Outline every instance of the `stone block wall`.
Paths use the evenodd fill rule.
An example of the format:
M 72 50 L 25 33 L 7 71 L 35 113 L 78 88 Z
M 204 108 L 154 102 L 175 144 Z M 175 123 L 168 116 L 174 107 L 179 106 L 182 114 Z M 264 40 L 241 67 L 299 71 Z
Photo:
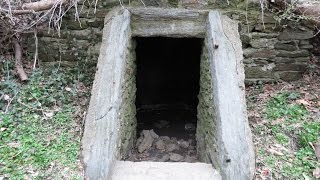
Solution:
M 199 102 L 197 109 L 198 113 L 197 114 L 198 121 L 197 122 L 197 131 L 196 135 L 197 143 L 197 151 L 200 156 L 201 161 L 209 163 L 213 163 L 213 156 L 214 152 L 217 148 L 216 144 L 217 144 L 218 140 L 217 139 L 216 132 L 212 131 L 212 129 L 217 129 L 215 122 L 211 119 L 217 119 L 217 115 L 214 113 L 216 112 L 215 107 L 213 103 L 213 87 L 211 74 L 212 74 L 209 61 L 206 43 L 203 48 L 203 51 L 200 64 L 200 86 L 198 98 Z M 214 167 L 217 169 L 221 169 L 221 167 Z
M 226 1 L 195 0 L 197 1 L 183 0 L 164 0 L 160 1 L 150 0 L 143 0 L 145 6 L 153 6 L 169 8 L 186 8 L 209 9 L 220 9 L 232 19 L 239 22 L 239 30 L 243 46 L 246 78 L 246 83 L 253 83 L 258 81 L 271 82 L 282 80 L 288 81 L 299 79 L 307 68 L 310 57 L 310 51 L 313 47 L 310 42 L 314 34 L 313 30 L 305 26 L 297 24 L 290 24 L 285 28 L 278 25 L 278 23 L 271 14 L 265 12 L 263 18 L 258 4 L 249 4 L 246 11 L 246 0 L 231 0 L 229 5 Z M 95 67 L 100 48 L 104 18 L 111 8 L 119 5 L 119 1 L 111 0 L 99 0 L 96 9 L 86 1 L 79 3 L 79 9 L 82 9 L 79 15 L 79 21 L 75 20 L 74 14 L 75 10 L 71 10 L 64 18 L 59 37 L 57 32 L 50 31 L 38 32 L 39 40 L 39 58 L 42 63 L 51 62 L 59 62 L 62 64 L 71 65 L 75 63 L 83 62 L 88 66 Z M 28 39 L 28 51 L 32 54 L 35 49 L 33 37 Z M 144 6 L 140 1 L 136 0 L 130 2 L 130 6 Z M 129 2 L 123 2 L 126 6 Z

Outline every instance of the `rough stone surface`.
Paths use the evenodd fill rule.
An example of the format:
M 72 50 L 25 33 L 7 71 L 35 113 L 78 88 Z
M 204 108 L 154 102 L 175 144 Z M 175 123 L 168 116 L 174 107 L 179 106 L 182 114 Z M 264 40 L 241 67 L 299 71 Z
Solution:
M 207 11 L 202 11 L 175 9 L 170 9 L 148 8 L 149 9 L 141 8 L 134 8 L 130 10 L 132 14 L 132 32 L 133 36 L 141 36 L 146 37 L 155 36 L 180 37 L 203 37 L 205 34 L 205 16 L 207 15 Z
M 200 86 L 200 96 L 207 98 L 199 98 L 199 106 L 206 103 L 209 105 L 204 111 L 208 111 L 209 117 L 203 116 L 198 119 L 199 122 L 197 132 L 197 142 L 202 141 L 203 143 L 198 144 L 198 151 L 201 159 L 207 162 L 212 162 L 215 167 L 220 171 L 223 179 L 234 179 L 245 180 L 253 178 L 255 166 L 254 153 L 251 134 L 246 113 L 246 108 L 244 88 L 244 70 L 242 62 L 243 58 L 241 44 L 237 28 L 237 24 L 232 21 L 228 18 L 215 11 L 209 12 L 207 35 L 205 42 L 209 51 L 207 56 L 211 75 L 202 78 L 210 78 L 209 82 L 210 84 L 209 89 L 203 90 Z M 205 103 L 200 101 L 206 101 Z
M 277 42 L 274 47 L 277 49 L 281 50 L 292 51 L 298 50 L 298 48 L 296 44 L 297 43 L 290 41 L 292 42 Z
M 131 25 L 134 36 L 156 36 L 179 37 L 204 37 L 205 33 L 205 20 L 209 9 L 213 9 L 222 8 L 222 12 L 235 20 L 239 21 L 239 30 L 245 54 L 250 51 L 253 56 L 247 58 L 266 58 L 269 63 L 279 53 L 278 50 L 290 51 L 292 52 L 302 50 L 312 51 L 312 46 L 310 42 L 313 37 L 313 29 L 301 26 L 305 23 L 289 25 L 285 28 L 279 26 L 273 17 L 269 12 L 265 12 L 263 22 L 261 16 L 260 5 L 249 2 L 249 6 L 245 1 L 239 1 L 187 0 L 148 0 L 144 1 L 136 0 L 132 0 L 129 6 L 125 6 L 134 14 L 131 18 L 132 22 Z M 72 9 L 65 15 L 60 34 L 52 30 L 49 34 L 47 30 L 38 32 L 39 45 L 38 50 L 40 61 L 50 64 L 59 63 L 66 66 L 73 66 L 80 63 L 85 62 L 88 67 L 94 68 L 96 64 L 99 53 L 99 44 L 101 43 L 102 29 L 104 25 L 103 19 L 112 7 L 119 5 L 117 1 L 98 1 L 94 14 L 90 4 L 86 3 L 79 14 L 81 25 L 73 17 L 76 11 Z M 31 54 L 35 52 L 35 44 L 32 34 L 25 45 Z M 250 59 L 251 63 L 247 60 L 246 67 L 259 66 L 261 67 L 266 63 L 259 60 Z M 161 7 L 170 8 L 171 12 L 168 9 L 166 15 L 161 15 L 161 11 L 154 7 Z M 248 78 L 246 82 L 259 79 L 268 83 L 264 77 L 257 76 Z M 273 77 L 277 77 L 277 72 L 268 69 L 268 73 L 272 73 Z M 297 46 L 287 42 L 295 42 Z M 140 7 L 135 10 L 130 7 Z M 190 10 L 180 9 L 177 8 L 185 8 Z M 291 55 L 283 55 L 286 57 Z M 300 71 L 301 74 L 305 72 Z
M 140 162 L 120 161 L 116 161 L 114 169 L 111 179 L 114 180 L 221 180 L 221 177 L 217 171 L 213 169 L 212 165 L 203 163 L 185 163 L 177 162 L 173 163 L 165 162 Z
M 142 134 L 141 138 L 142 138 L 141 142 L 138 145 L 138 152 L 141 153 L 148 149 L 152 146 L 154 139 L 151 134 L 150 130 L 143 130 L 141 134 Z M 138 141 L 139 143 L 139 140 Z
M 183 140 L 179 140 L 181 141 L 178 141 L 179 146 L 183 148 L 188 148 L 189 146 L 189 142 Z
M 247 67 L 245 68 L 246 72 L 246 77 L 249 78 L 253 78 L 257 77 L 264 78 L 275 78 L 273 73 L 264 69 L 261 67 Z
M 252 39 L 250 43 L 250 45 L 254 48 L 274 48 L 274 46 L 277 42 L 277 39 L 274 38 L 270 39 L 266 39 L 261 38 L 257 39 Z
M 285 51 L 279 51 L 279 54 L 278 52 L 277 57 L 287 57 L 291 58 L 289 57 L 294 58 L 303 57 L 307 57 L 311 54 L 306 50 L 301 50 L 297 51 L 291 51 L 293 52 Z
M 248 126 L 245 109 L 243 78 L 243 65 L 241 61 L 245 61 L 247 82 L 263 81 L 268 82 L 273 82 L 279 79 L 286 80 L 294 80 L 300 77 L 305 70 L 310 55 L 308 50 L 312 47 L 309 40 L 310 34 L 310 29 L 301 30 L 294 36 L 289 34 L 292 30 L 274 28 L 273 19 L 266 20 L 265 29 L 258 18 L 260 11 L 245 11 L 241 12 L 225 11 L 229 16 L 242 22 L 239 28 L 240 33 L 245 37 L 244 50 L 245 60 L 241 56 L 242 49 L 238 37 L 236 23 L 231 23 L 223 16 L 220 23 L 220 17 L 210 12 L 209 19 L 212 24 L 206 22 L 207 10 L 187 10 L 175 9 L 162 11 L 154 8 L 139 8 L 135 9 L 112 11 L 106 19 L 96 77 L 93 87 L 91 101 L 86 121 L 85 133 L 82 144 L 86 175 L 95 179 L 107 177 L 113 161 L 126 155 L 128 149 L 132 147 L 136 129 L 134 104 L 135 82 L 134 76 L 135 70 L 133 60 L 134 54 L 133 50 L 134 46 L 130 40 L 130 35 L 138 36 L 197 37 L 206 38 L 201 64 L 201 84 L 199 97 L 197 137 L 198 141 L 197 149 L 202 159 L 215 165 L 221 172 L 225 179 L 246 179 L 252 177 L 253 171 L 253 155 L 250 132 Z M 39 38 L 39 58 L 49 61 L 54 61 L 62 58 L 70 62 L 85 61 L 94 63 L 97 56 L 102 34 L 101 28 L 104 24 L 102 19 L 111 9 L 98 7 L 95 17 L 80 15 L 84 26 L 79 28 L 72 24 L 63 29 L 61 35 L 53 34 L 42 34 Z M 166 3 L 179 5 L 179 1 L 175 2 L 162 2 L 165 7 Z M 180 149 L 191 149 L 195 147 L 191 145 L 187 148 L 180 147 Z M 115 47 L 111 46 L 112 42 L 117 42 Z M 130 10 L 134 15 L 130 17 Z M 112 33 L 106 37 L 106 33 Z M 210 33 L 212 37 L 206 36 Z M 210 51 L 205 47 L 210 47 Z
M 159 139 L 161 140 L 159 140 L 155 143 L 155 147 L 160 150 L 164 150 L 165 148 L 165 142 L 164 144 L 163 140 Z
M 282 80 L 287 81 L 292 81 L 300 79 L 302 76 L 302 74 L 298 71 L 282 71 L 284 72 L 279 72 L 279 75 Z
M 293 31 L 287 31 L 280 33 L 279 37 L 277 38 L 280 40 L 296 40 L 294 39 L 301 40 L 309 39 L 313 38 L 314 32 L 311 30 L 307 31 L 295 31 L 297 32 Z
M 172 144 L 167 144 L 166 146 L 166 150 L 167 152 L 171 152 L 179 149 L 179 146 L 176 144 L 170 143 Z
M 140 137 L 137 140 L 137 148 L 132 149 L 128 155 L 124 160 L 138 162 L 142 161 L 165 162 L 173 162 L 182 161 L 186 160 L 194 162 L 199 162 L 197 157 L 197 153 L 195 147 L 196 146 L 194 136 L 190 137 L 190 139 L 186 140 L 181 139 L 178 142 L 176 137 L 160 136 L 154 133 L 157 138 L 153 139 L 149 132 L 153 132 L 153 130 L 142 130 Z M 181 141 L 185 148 L 181 148 Z M 178 154 L 173 156 L 170 158 L 171 154 Z M 145 136 L 143 132 L 148 132 Z M 141 145 L 143 149 L 139 151 Z M 154 143 L 150 146 L 152 140 Z M 142 143 L 147 141 L 149 143 Z M 185 145 L 188 144 L 188 147 Z
M 179 154 L 173 153 L 171 153 L 169 158 L 170 158 L 171 161 L 177 162 L 183 160 L 184 157 Z
M 131 124 L 135 117 L 135 113 L 131 111 L 126 111 L 132 109 L 132 104 L 134 97 L 134 89 L 129 90 L 130 94 L 125 94 L 125 85 L 128 85 L 128 88 L 134 88 L 134 79 L 127 77 L 134 77 L 134 72 L 130 64 L 129 53 L 128 47 L 130 46 L 130 15 L 129 11 L 116 9 L 107 16 L 98 64 L 98 68 L 93 85 L 88 113 L 86 119 L 84 134 L 82 141 L 82 155 L 85 166 L 85 176 L 90 179 L 107 179 L 109 175 L 110 169 L 114 160 L 120 156 L 121 148 L 121 132 L 129 132 L 132 136 L 135 131 L 135 127 L 124 127 Z M 127 103 L 130 108 L 126 108 L 123 103 Z M 126 116 L 126 121 L 123 120 Z M 129 137 L 127 139 L 133 139 Z

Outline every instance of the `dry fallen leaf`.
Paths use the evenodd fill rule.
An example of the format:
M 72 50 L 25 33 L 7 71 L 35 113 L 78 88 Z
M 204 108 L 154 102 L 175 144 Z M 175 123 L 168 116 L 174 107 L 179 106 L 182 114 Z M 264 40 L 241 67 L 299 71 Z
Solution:
M 3 97 L 3 98 L 5 101 L 9 101 L 11 99 L 10 96 L 5 94 Z
M 284 154 L 280 151 L 278 151 L 274 149 L 268 149 L 267 151 L 272 154 L 275 155 L 283 156 Z
M 48 118 L 49 118 L 53 117 L 54 113 L 52 112 L 45 112 L 44 115 Z
M 313 176 L 318 179 L 319 177 L 320 179 L 320 168 L 317 168 L 313 170 Z
M 7 144 L 8 146 L 13 148 L 17 148 L 21 147 L 21 144 L 18 142 L 12 142 Z
M 282 124 L 285 120 L 285 119 L 286 118 L 283 117 L 279 118 L 271 122 L 272 125 Z
M 297 103 L 302 104 L 306 106 L 310 106 L 310 103 L 303 99 L 298 99 L 300 100 L 296 100 Z
M 268 177 L 271 173 L 269 169 L 263 169 L 262 171 L 262 175 L 266 177 Z
M 71 88 L 70 87 L 66 87 L 65 90 L 69 92 L 71 91 Z

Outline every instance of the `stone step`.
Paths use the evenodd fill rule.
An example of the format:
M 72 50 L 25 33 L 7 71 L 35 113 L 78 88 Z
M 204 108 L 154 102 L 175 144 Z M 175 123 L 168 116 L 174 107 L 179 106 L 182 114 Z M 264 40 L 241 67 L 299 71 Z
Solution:
M 174 162 L 142 162 L 120 161 L 116 161 L 111 177 L 111 180 L 221 180 L 220 174 L 214 169 L 211 164 L 199 163 Z

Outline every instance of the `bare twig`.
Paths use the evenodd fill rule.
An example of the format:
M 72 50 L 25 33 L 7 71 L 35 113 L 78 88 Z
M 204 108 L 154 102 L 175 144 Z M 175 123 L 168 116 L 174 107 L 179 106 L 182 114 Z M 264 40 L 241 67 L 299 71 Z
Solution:
M 37 61 L 38 57 L 38 43 L 37 30 L 35 29 L 34 31 L 35 45 L 34 61 L 33 66 L 33 70 L 37 69 L 36 68 Z
M 6 114 L 8 111 L 9 107 L 13 100 L 16 96 L 18 93 L 18 91 L 9 101 L 7 105 L 4 113 Z

